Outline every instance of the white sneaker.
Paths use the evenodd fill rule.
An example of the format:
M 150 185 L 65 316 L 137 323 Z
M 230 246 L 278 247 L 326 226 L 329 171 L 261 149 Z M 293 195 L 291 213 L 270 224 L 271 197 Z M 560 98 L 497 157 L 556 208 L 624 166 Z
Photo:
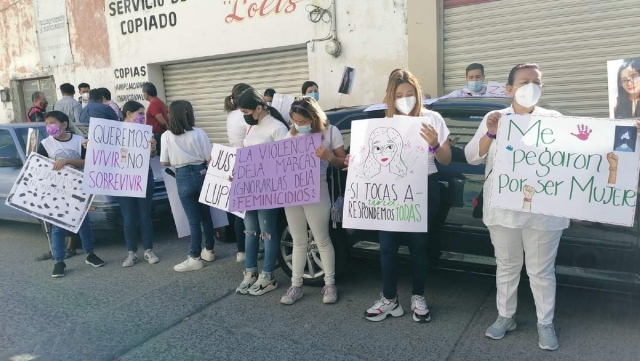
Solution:
M 138 258 L 136 252 L 129 251 L 128 254 L 128 256 L 121 266 L 125 267 L 132 267 L 138 260 Z
M 174 267 L 174 271 L 179 272 L 186 272 L 199 270 L 203 268 L 204 266 L 202 260 L 199 258 L 193 258 L 190 256 L 188 256 L 187 260 L 175 266 Z
M 248 293 L 249 288 L 257 281 L 257 277 L 256 273 L 250 272 L 245 271 L 244 273 L 243 271 L 244 276 L 243 280 L 236 290 L 236 293 L 244 295 Z
M 239 263 L 245 262 L 246 256 L 244 252 L 237 252 L 236 257 L 236 262 Z
M 257 281 L 250 287 L 248 291 L 250 295 L 257 296 L 262 295 L 266 293 L 274 290 L 278 288 L 278 284 L 272 274 L 270 275 L 262 273 Z
M 337 289 L 335 285 L 325 285 L 322 290 L 323 298 L 323 303 L 326 304 L 333 304 L 337 302 L 338 298 Z
M 300 287 L 292 286 L 287 290 L 286 294 L 281 297 L 281 303 L 284 304 L 288 305 L 292 305 L 303 296 L 303 293 Z
M 155 264 L 159 262 L 160 260 L 154 253 L 152 249 L 149 249 L 144 252 L 144 259 L 150 264 Z
M 404 311 L 402 307 L 398 301 L 398 297 L 395 298 L 395 300 L 390 300 L 386 299 L 382 294 L 381 299 L 375 302 L 373 306 L 365 311 L 365 316 L 367 320 L 375 322 L 381 321 L 387 318 L 388 314 L 394 317 L 400 317 L 404 315 Z
M 424 297 L 419 295 L 414 295 L 411 299 L 411 309 L 413 312 L 413 320 L 417 322 L 427 322 L 431 320 L 430 313 L 426 301 Z
M 200 258 L 208 262 L 213 262 L 215 259 L 215 254 L 213 250 L 208 250 L 205 248 L 203 248 L 201 252 L 201 256 Z

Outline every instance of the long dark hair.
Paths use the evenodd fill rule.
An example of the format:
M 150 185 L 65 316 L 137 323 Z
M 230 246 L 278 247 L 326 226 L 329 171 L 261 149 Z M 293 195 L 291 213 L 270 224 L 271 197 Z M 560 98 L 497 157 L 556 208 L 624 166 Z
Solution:
M 135 113 L 141 109 L 145 108 L 142 104 L 136 101 L 132 100 L 130 100 L 124 104 L 121 110 L 124 118 L 126 119 L 127 117 L 127 113 Z
M 266 104 L 263 97 L 254 88 L 249 88 L 242 93 L 238 99 L 236 103 L 237 107 L 245 109 L 254 110 L 259 106 L 261 106 L 269 112 L 271 116 L 272 116 L 281 122 L 289 129 L 289 126 L 279 111 L 272 107 Z
M 618 89 L 617 104 L 614 111 L 614 119 L 622 119 L 629 118 L 640 117 L 640 107 L 637 107 L 635 114 L 632 114 L 632 103 L 627 92 L 624 88 L 620 83 L 621 75 L 623 70 L 630 67 L 634 70 L 640 72 L 640 57 L 636 58 L 624 59 L 623 63 L 620 67 L 617 74 L 617 81 Z
M 193 125 L 195 121 L 193 108 L 190 102 L 184 100 L 172 101 L 169 107 L 168 131 L 169 130 L 175 135 L 181 135 L 189 131 L 193 130 Z
M 239 83 L 234 86 L 230 95 L 225 98 L 224 105 L 224 110 L 228 113 L 232 111 L 237 109 L 237 102 L 241 94 L 248 89 L 252 88 L 250 85 L 243 83 Z

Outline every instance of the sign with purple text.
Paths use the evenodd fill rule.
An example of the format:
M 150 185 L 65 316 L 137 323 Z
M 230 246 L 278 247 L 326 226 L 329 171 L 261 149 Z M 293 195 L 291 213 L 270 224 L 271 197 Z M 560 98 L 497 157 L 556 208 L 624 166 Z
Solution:
M 321 133 L 296 137 L 259 145 L 237 149 L 235 164 L 233 170 L 233 178 L 229 208 L 230 212 L 280 208 L 290 206 L 317 203 L 319 199 L 320 181 L 320 160 L 315 154 L 316 149 L 321 146 Z
M 236 161 L 236 155 L 237 149 L 219 144 L 214 143 L 211 152 L 211 162 L 208 168 L 200 196 L 199 202 L 224 211 L 229 211 L 229 205 L 231 185 L 231 177 Z M 240 218 L 244 218 L 244 212 L 231 212 Z
M 606 119 L 520 115 L 502 115 L 498 129 L 495 160 L 488 203 L 490 207 L 618 225 L 633 226 L 637 199 L 640 150 L 635 122 Z
M 153 139 L 152 127 L 148 125 L 124 122 L 95 118 L 91 118 L 88 136 L 88 143 L 85 163 L 83 189 L 85 193 L 115 196 L 146 198 L 146 189 L 149 167 L 151 148 L 150 140 Z

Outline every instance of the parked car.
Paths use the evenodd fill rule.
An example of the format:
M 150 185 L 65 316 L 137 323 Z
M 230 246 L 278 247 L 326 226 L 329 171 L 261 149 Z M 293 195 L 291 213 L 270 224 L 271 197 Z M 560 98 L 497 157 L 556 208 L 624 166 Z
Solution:
M 48 136 L 46 132 L 44 124 L 23 123 L 19 124 L 0 124 L 0 219 L 32 223 L 39 223 L 39 220 L 27 214 L 5 205 L 6 200 L 16 179 L 17 178 L 30 150 L 27 149 L 29 129 L 37 129 L 37 137 L 36 144 Z M 122 219 L 118 202 L 116 197 L 96 195 L 90 209 L 88 215 L 93 223 L 93 228 L 105 230 L 110 229 L 122 229 Z M 158 159 L 152 158 L 150 163 L 153 170 L 155 181 L 155 186 L 153 206 L 153 219 L 159 219 L 172 216 L 167 195 L 162 176 L 162 168 Z M 78 129 L 86 134 L 88 125 L 77 124 Z
M 438 101 L 428 106 L 432 110 L 442 114 L 451 132 L 452 163 L 445 167 L 439 166 L 442 191 L 442 203 L 433 226 L 430 231 L 429 244 L 430 265 L 438 268 L 461 270 L 487 274 L 495 274 L 495 260 L 489 234 L 481 219 L 472 218 L 473 200 L 479 194 L 485 180 L 484 165 L 476 166 L 467 163 L 464 154 L 464 147 L 471 140 L 484 116 L 489 112 L 509 106 L 511 98 L 451 98 Z M 556 265 L 558 283 L 582 287 L 640 294 L 640 259 L 638 213 L 633 227 L 627 227 L 572 220 L 570 228 L 565 230 L 559 248 Z M 332 238 L 336 251 L 338 272 L 344 272 L 350 256 L 379 258 L 379 245 L 376 231 L 368 231 L 332 228 Z M 384 110 L 365 112 L 366 107 L 355 107 L 326 112 L 331 122 L 340 129 L 345 140 L 345 149 L 349 152 L 351 122 L 355 120 L 384 117 Z M 317 285 L 323 283 L 323 274 L 317 248 L 312 241 L 308 251 L 308 259 L 304 277 L 306 284 Z M 284 271 L 290 275 L 292 242 L 284 220 L 281 225 L 281 242 L 280 263 Z M 403 256 L 409 255 L 408 247 L 402 246 L 399 253 Z M 347 175 L 342 173 L 341 182 L 344 190 Z

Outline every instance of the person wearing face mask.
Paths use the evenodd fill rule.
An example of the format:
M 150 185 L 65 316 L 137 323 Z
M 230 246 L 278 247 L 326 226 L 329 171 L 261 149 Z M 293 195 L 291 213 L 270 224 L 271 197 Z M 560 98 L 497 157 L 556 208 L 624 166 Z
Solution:
M 472 97 L 485 96 L 487 89 L 483 84 L 485 79 L 484 68 L 483 64 L 475 63 L 471 63 L 466 69 L 466 85 L 464 88 L 456 90 L 449 94 L 445 96 L 446 98 L 455 97 Z
M 151 214 L 155 184 L 153 172 L 150 165 L 149 167 L 146 188 L 146 195 L 144 198 L 130 197 L 117 197 L 120 207 L 121 213 L 123 220 L 125 240 L 128 250 L 128 255 L 122 265 L 124 267 L 131 267 L 138 261 L 137 248 L 138 240 L 141 238 L 144 249 L 144 259 L 150 264 L 155 264 L 160 261 L 153 251 L 153 226 Z M 145 109 L 143 105 L 135 101 L 129 101 L 121 108 L 124 115 L 123 121 L 138 124 L 145 124 L 146 120 Z M 151 159 L 156 156 L 156 140 L 151 138 L 149 147 Z M 82 145 L 86 150 L 89 140 L 85 140 Z
M 245 268 L 243 280 L 237 288 L 235 293 L 242 294 L 261 295 L 276 289 L 278 285 L 273 274 L 279 249 L 280 238 L 277 233 L 278 209 L 270 209 L 266 210 L 260 210 L 246 211 L 244 220 L 245 228 Z M 240 95 L 236 104 L 239 110 L 243 113 L 245 121 L 249 126 L 243 142 L 244 147 L 252 146 L 272 142 L 283 138 L 289 130 L 287 125 L 282 116 L 275 108 L 268 106 L 261 95 L 254 88 L 249 88 Z M 258 256 L 259 238 L 263 239 L 265 245 L 264 260 L 262 273 L 258 276 L 257 260 Z
M 89 94 L 91 89 L 89 84 L 85 83 L 80 83 L 78 86 L 78 91 L 79 89 L 80 96 L 78 100 L 81 104 L 82 108 L 86 107 L 86 106 L 89 102 L 90 98 L 90 94 Z
M 440 204 L 440 190 L 438 172 L 435 163 L 436 159 L 441 165 L 448 165 L 451 161 L 451 150 L 448 138 L 450 133 L 443 118 L 437 113 L 424 109 L 420 101 L 422 94 L 421 88 L 415 76 L 407 70 L 397 69 L 390 75 L 385 102 L 387 106 L 386 115 L 388 119 L 398 115 L 426 118 L 421 129 L 421 136 L 429 150 L 427 154 L 428 174 L 428 220 L 430 228 Z M 397 278 L 398 264 L 397 255 L 401 241 L 405 240 L 409 243 L 412 281 L 413 287 L 411 301 L 411 309 L 413 313 L 413 320 L 421 323 L 430 321 L 430 314 L 424 295 L 427 267 L 427 249 L 428 233 L 413 233 L 380 231 L 379 236 L 381 259 L 381 270 L 383 281 L 383 290 L 381 299 L 375 302 L 373 306 L 365 311 L 365 316 L 367 320 L 375 322 L 385 320 L 387 316 L 400 317 L 405 313 L 400 303 L 397 292 Z
M 59 111 L 51 111 L 44 116 L 48 137 L 42 140 L 38 149 L 38 154 L 51 159 L 55 162 L 53 166 L 53 170 L 57 171 L 61 170 L 64 166 L 70 166 L 80 169 L 84 168 L 86 152 L 82 145 L 83 141 L 83 137 L 66 131 L 70 120 L 65 114 Z M 55 225 L 50 225 L 50 230 L 51 244 L 53 256 L 56 262 L 52 275 L 55 278 L 63 277 L 66 266 L 64 262 L 65 256 L 65 237 L 68 232 L 64 229 Z M 90 220 L 87 216 L 83 221 L 78 232 L 83 247 L 87 255 L 85 263 L 94 267 L 102 267 L 105 262 L 94 254 L 94 239 Z
M 539 347 L 546 350 L 557 350 L 558 343 L 553 324 L 556 288 L 555 263 L 558 247 L 563 230 L 569 227 L 569 219 L 525 212 L 488 207 L 489 201 L 483 203 L 483 221 L 489 230 L 497 265 L 496 279 L 498 316 L 494 324 L 487 329 L 485 335 L 492 339 L 502 339 L 506 333 L 516 328 L 515 316 L 517 305 L 517 292 L 520 279 L 521 268 L 525 262 L 536 307 L 538 321 Z M 496 147 L 495 141 L 499 122 L 504 114 L 530 114 L 536 116 L 561 116 L 560 113 L 537 106 L 542 93 L 541 72 L 537 64 L 530 63 L 516 65 L 510 72 L 506 88 L 508 95 L 514 97 L 511 107 L 502 110 L 491 112 L 484 117 L 475 135 L 465 148 L 465 153 L 468 163 L 476 165 L 486 163 L 485 172 L 484 194 L 490 194 L 490 186 L 493 176 L 492 169 L 495 161 Z
M 276 92 L 274 89 L 270 88 L 269 88 L 265 90 L 264 95 L 264 99 L 267 104 L 267 105 L 271 106 L 272 104 L 273 98 Z
M 302 95 L 314 98 L 317 101 L 319 101 L 319 89 L 317 83 L 316 83 L 312 81 L 307 81 L 303 83 L 302 88 Z
M 44 117 L 48 104 L 46 96 L 43 92 L 37 91 L 32 94 L 32 105 L 28 113 L 27 122 L 44 122 Z
M 329 123 L 328 118 L 314 99 L 309 97 L 305 97 L 293 102 L 290 111 L 290 117 L 294 125 L 284 138 L 289 138 L 316 133 L 322 134 L 321 145 L 316 151 L 316 155 L 320 160 L 320 199 L 318 203 L 299 206 L 285 207 L 285 211 L 291 235 L 293 239 L 292 265 L 292 285 L 281 299 L 281 303 L 289 305 L 293 304 L 304 295 L 302 290 L 304 270 L 307 258 L 308 238 L 307 223 L 313 235 L 319 251 L 324 273 L 325 286 L 322 290 L 324 304 L 332 304 L 337 302 L 337 290 L 335 286 L 335 251 L 329 233 L 330 215 L 332 202 L 326 178 L 328 167 L 335 167 L 342 168 L 346 157 L 342 135 L 339 129 Z

